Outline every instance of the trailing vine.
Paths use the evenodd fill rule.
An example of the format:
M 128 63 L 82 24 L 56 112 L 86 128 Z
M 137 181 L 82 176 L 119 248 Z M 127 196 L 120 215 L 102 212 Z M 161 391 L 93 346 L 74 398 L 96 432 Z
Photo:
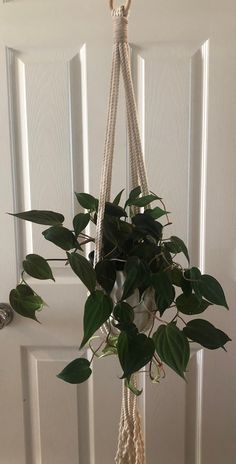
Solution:
M 140 186 L 131 191 L 123 207 L 121 205 L 123 189 L 112 202 L 106 203 L 103 227 L 104 231 L 102 259 L 93 267 L 94 251 L 86 258 L 84 254 L 86 244 L 94 244 L 95 240 L 85 232 L 90 222 L 96 225 L 98 206 L 98 200 L 89 194 L 77 192 L 76 196 L 80 205 L 86 212 L 77 214 L 74 218 L 72 231 L 64 226 L 64 215 L 51 211 L 28 211 L 14 214 L 17 218 L 50 227 L 42 232 L 44 238 L 66 252 L 66 258 L 58 260 L 69 266 L 87 288 L 89 293 L 84 309 L 83 336 L 80 348 L 89 345 L 92 355 L 90 360 L 80 357 L 65 367 L 58 377 L 67 382 L 76 384 L 86 381 L 92 373 L 91 365 L 94 358 L 102 358 L 109 355 L 117 355 L 123 372 L 121 377 L 135 394 L 141 394 L 132 383 L 132 374 L 142 369 L 148 374 L 152 382 L 159 382 L 165 375 L 165 364 L 171 368 L 184 379 L 190 356 L 190 343 L 195 342 L 210 350 L 224 348 L 230 337 L 201 316 L 208 309 L 216 305 L 228 308 L 224 292 L 220 284 L 213 276 L 204 274 L 196 267 L 191 267 L 188 249 L 180 237 L 167 235 L 168 227 L 171 223 L 169 214 L 162 199 L 152 192 L 146 196 L 142 196 Z M 36 254 L 28 254 L 22 264 L 22 279 L 18 286 L 10 292 L 10 304 L 19 315 L 36 320 L 39 313 L 47 304 L 27 283 L 27 275 L 40 280 L 54 279 L 53 272 L 49 263 L 58 259 L 46 259 Z M 148 327 L 141 331 L 136 323 L 137 311 L 141 309 L 148 317 Z M 119 272 L 124 277 L 118 300 L 113 294 Z M 182 252 L 188 265 L 183 266 L 175 260 Z M 106 323 L 107 334 L 98 335 L 94 334 Z M 131 299 L 136 294 L 137 303 L 132 306 Z

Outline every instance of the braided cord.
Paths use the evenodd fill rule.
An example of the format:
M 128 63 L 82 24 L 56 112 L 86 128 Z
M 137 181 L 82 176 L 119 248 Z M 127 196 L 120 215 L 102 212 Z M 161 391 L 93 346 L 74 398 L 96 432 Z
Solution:
M 114 153 L 115 135 L 119 89 L 120 69 L 121 68 L 125 91 L 127 112 L 129 145 L 131 174 L 132 188 L 140 185 L 143 195 L 149 194 L 147 175 L 143 156 L 136 104 L 130 64 L 130 54 L 127 30 L 128 20 L 124 15 L 124 7 L 121 7 L 117 10 L 113 10 L 112 14 L 113 18 L 113 25 L 114 39 L 112 61 L 112 68 L 106 132 L 104 155 L 100 189 L 98 214 L 95 241 L 95 266 L 102 256 L 103 223 L 105 208 L 105 202 L 110 200 L 112 176 L 113 157 Z
M 100 188 L 98 213 L 95 242 L 95 251 L 94 264 L 100 261 L 102 257 L 103 225 L 105 206 L 106 201 L 110 200 L 113 160 L 115 140 L 115 132 L 117 113 L 119 90 L 120 71 L 121 71 L 125 89 L 128 129 L 130 161 L 131 176 L 132 188 L 140 186 L 143 195 L 148 195 L 149 191 L 146 170 L 143 155 L 138 120 L 136 103 L 131 71 L 130 58 L 130 50 L 128 42 L 128 24 L 127 13 L 124 6 L 112 11 L 114 40 L 112 58 L 112 67 L 107 122 L 103 163 Z M 115 458 L 115 464 L 146 464 L 145 450 L 142 430 L 141 419 L 137 404 L 137 397 L 128 389 L 123 380 L 122 393 L 122 399 L 117 452 Z M 132 375 L 132 382 L 137 388 L 137 375 Z M 107 323 L 102 329 L 107 333 L 109 328 Z

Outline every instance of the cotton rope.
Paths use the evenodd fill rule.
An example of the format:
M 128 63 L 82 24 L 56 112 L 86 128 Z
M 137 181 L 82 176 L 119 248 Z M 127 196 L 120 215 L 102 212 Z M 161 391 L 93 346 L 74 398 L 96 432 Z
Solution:
M 119 92 L 120 69 L 121 69 L 124 83 L 125 90 L 127 111 L 130 158 L 132 183 L 134 187 L 140 185 L 142 193 L 145 195 L 149 194 L 147 176 L 143 157 L 135 97 L 130 64 L 130 50 L 128 42 L 128 34 L 127 32 L 128 20 L 124 13 L 125 11 L 124 6 L 112 11 L 114 40 L 112 58 L 112 66 L 109 101 L 104 153 L 99 200 L 99 205 L 96 232 L 95 245 L 95 258 L 94 256 L 95 265 L 101 258 L 102 250 L 103 222 L 105 207 L 105 202 L 109 201 L 111 189 L 113 159 L 115 139 L 115 130 L 117 115 L 118 98 Z
M 137 405 L 137 397 L 126 387 L 123 381 L 122 396 L 122 400 L 119 430 L 117 452 L 115 458 L 115 464 L 146 464 L 145 449 L 142 429 L 141 418 Z M 137 378 L 136 374 L 132 376 L 132 381 L 135 387 L 137 385 Z
M 131 0 L 127 0 L 126 5 L 124 7 L 124 17 L 126 14 L 127 16 L 131 5 Z M 114 0 L 109 0 L 110 8 L 113 12 L 114 8 L 115 10 L 114 5 Z
M 130 48 L 128 42 L 128 16 L 131 0 L 127 0 L 126 5 L 115 9 L 114 6 L 114 0 L 109 0 L 110 7 L 112 11 L 113 29 L 113 39 L 112 66 L 106 132 L 103 163 L 102 170 L 96 231 L 94 265 L 96 265 L 102 257 L 103 223 L 105 208 L 105 203 L 110 200 L 112 177 L 112 172 L 115 138 L 115 132 L 118 102 L 120 74 L 122 74 L 125 91 L 127 114 L 131 177 L 132 188 L 140 185 L 142 194 L 148 195 L 149 191 L 146 171 L 143 156 L 135 97 L 131 71 L 130 58 Z M 117 452 L 115 458 L 115 464 L 146 464 L 144 441 L 142 432 L 141 419 L 138 409 L 137 402 L 137 398 L 125 384 L 123 380 L 122 393 L 122 400 Z M 131 380 L 133 385 L 137 388 L 137 375 L 135 373 Z M 109 333 L 109 324 L 104 324 L 103 329 L 105 333 Z

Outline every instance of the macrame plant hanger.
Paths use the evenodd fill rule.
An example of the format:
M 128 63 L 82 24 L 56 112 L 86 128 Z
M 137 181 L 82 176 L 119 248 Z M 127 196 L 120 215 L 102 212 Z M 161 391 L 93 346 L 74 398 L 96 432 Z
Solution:
M 130 49 L 128 41 L 128 16 L 131 4 L 131 0 L 127 0 L 126 5 L 118 8 L 114 8 L 114 0 L 109 0 L 111 10 L 113 25 L 113 40 L 112 65 L 108 111 L 103 164 L 101 177 L 101 181 L 95 243 L 95 255 L 94 260 L 96 265 L 102 258 L 103 222 L 106 201 L 110 201 L 115 134 L 119 89 L 120 73 L 122 74 L 125 91 L 128 126 L 129 152 L 132 188 L 140 186 L 143 195 L 149 195 L 147 176 L 143 157 L 136 104 L 130 64 Z M 137 401 L 137 397 L 128 389 L 123 380 L 121 415 L 119 429 L 118 446 L 115 461 L 116 464 L 146 464 L 144 444 L 140 415 L 138 410 Z M 133 374 L 132 383 L 137 386 L 137 376 Z M 109 329 L 109 324 L 105 324 L 103 329 L 108 333 Z

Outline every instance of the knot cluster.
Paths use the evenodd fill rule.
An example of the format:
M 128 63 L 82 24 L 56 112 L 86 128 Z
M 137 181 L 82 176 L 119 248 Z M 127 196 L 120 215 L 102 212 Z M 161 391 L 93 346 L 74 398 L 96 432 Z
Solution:
M 120 42 L 128 42 L 128 20 L 126 16 L 124 14 L 124 7 L 121 7 L 116 10 L 113 10 L 112 14 L 113 24 L 113 39 L 115 43 Z

